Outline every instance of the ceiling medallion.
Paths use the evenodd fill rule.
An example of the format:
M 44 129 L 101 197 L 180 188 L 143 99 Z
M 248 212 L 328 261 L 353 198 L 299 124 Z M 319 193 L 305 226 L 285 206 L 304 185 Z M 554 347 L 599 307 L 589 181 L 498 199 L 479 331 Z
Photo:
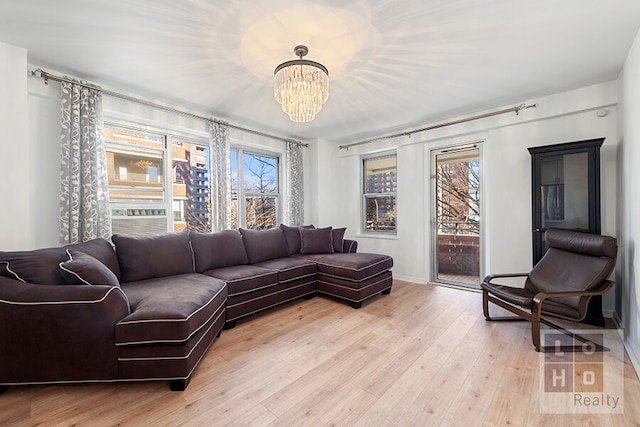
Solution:
M 301 123 L 313 120 L 329 97 L 329 81 L 327 68 L 321 64 L 313 61 L 301 59 L 308 54 L 308 48 L 303 45 L 298 45 L 293 49 L 299 59 L 284 62 L 276 67 L 274 73 L 274 95 L 277 102 L 281 104 L 283 110 L 292 121 Z

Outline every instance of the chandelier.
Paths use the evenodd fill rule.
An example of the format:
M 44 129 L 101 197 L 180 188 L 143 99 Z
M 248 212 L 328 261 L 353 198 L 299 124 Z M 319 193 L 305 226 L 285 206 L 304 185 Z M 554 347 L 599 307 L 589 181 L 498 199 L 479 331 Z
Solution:
M 276 67 L 274 73 L 274 95 L 277 102 L 281 104 L 283 110 L 293 122 L 308 122 L 314 119 L 328 98 L 329 81 L 327 68 L 316 62 L 302 59 L 308 52 L 308 47 L 299 45 L 294 48 L 295 53 L 300 59 L 284 62 Z

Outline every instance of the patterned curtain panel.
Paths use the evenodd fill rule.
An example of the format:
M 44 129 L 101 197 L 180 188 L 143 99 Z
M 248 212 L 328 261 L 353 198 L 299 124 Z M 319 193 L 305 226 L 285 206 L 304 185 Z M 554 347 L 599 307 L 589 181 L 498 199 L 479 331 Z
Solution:
M 210 140 L 212 163 L 211 173 L 212 177 L 212 231 L 218 231 L 231 228 L 231 202 L 230 179 L 230 147 L 229 130 L 227 124 L 211 121 L 210 124 Z
M 303 224 L 304 218 L 304 203 L 303 170 L 302 145 L 296 142 L 290 141 L 287 144 L 286 169 L 287 178 L 285 218 L 285 224 L 292 226 L 299 226 Z
M 61 116 L 61 147 L 60 198 L 60 243 L 65 244 L 85 241 L 100 237 L 108 239 L 111 234 L 111 225 L 108 200 L 108 189 L 105 144 L 103 139 L 102 98 L 99 90 L 68 82 L 62 82 Z

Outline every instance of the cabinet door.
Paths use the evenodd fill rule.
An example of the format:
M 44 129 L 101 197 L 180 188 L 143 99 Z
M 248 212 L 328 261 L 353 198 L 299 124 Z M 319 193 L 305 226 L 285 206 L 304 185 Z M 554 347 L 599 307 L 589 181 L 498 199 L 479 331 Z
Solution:
M 548 146 L 529 148 L 532 158 L 532 174 L 533 264 L 537 263 L 547 249 L 543 233 L 549 228 L 557 228 L 600 234 L 600 194 L 599 149 L 604 139 L 598 139 Z

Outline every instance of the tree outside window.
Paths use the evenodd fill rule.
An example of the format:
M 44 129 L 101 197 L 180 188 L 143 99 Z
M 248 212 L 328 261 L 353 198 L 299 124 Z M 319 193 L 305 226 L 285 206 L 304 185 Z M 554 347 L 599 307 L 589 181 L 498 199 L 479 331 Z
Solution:
M 232 228 L 266 229 L 278 226 L 279 200 L 279 187 L 278 172 L 279 158 L 276 156 L 247 152 L 241 149 L 233 149 L 230 156 L 231 166 L 232 216 Z

